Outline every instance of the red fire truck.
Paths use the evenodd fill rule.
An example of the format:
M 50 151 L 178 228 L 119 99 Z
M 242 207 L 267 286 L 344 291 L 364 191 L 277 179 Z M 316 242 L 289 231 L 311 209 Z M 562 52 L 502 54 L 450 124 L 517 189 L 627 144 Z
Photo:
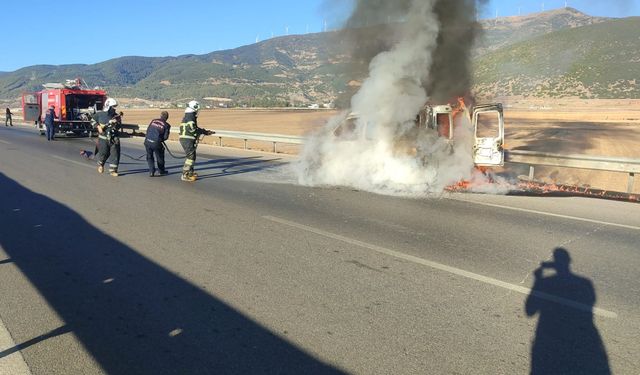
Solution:
M 90 120 L 93 114 L 103 109 L 103 104 L 107 98 L 105 90 L 91 89 L 83 87 L 81 79 L 69 80 L 65 84 L 55 83 L 46 83 L 42 91 L 22 94 L 22 101 L 24 120 L 28 122 L 34 121 L 42 136 L 45 132 L 43 122 L 48 108 L 53 105 L 55 109 L 56 118 L 54 122 L 55 132 L 61 134 L 91 135 L 93 131 Z

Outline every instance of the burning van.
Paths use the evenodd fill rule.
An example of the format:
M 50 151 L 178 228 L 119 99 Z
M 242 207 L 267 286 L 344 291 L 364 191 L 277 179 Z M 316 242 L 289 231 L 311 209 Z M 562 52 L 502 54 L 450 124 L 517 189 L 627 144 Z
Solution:
M 439 138 L 444 140 L 452 152 L 455 139 L 456 126 L 463 115 L 467 117 L 473 130 L 473 156 L 474 164 L 479 167 L 495 167 L 504 165 L 504 118 L 503 107 L 501 103 L 474 105 L 470 111 L 461 99 L 454 105 L 447 104 L 439 105 L 427 104 L 423 106 L 416 117 L 411 129 L 407 131 L 400 137 L 396 139 L 396 149 L 402 152 L 414 154 L 418 153 L 412 142 L 422 132 L 435 132 Z M 375 138 L 371 132 L 371 124 L 363 123 L 363 117 L 357 113 L 351 112 L 343 119 L 333 131 L 335 137 L 344 141 L 355 141 L 366 142 Z

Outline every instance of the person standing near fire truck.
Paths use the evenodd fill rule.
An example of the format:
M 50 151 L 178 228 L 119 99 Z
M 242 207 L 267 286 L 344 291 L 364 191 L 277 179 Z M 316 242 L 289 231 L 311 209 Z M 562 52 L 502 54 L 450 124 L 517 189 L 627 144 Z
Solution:
M 196 151 L 198 143 L 198 138 L 202 135 L 210 135 L 215 133 L 198 127 L 197 122 L 197 118 L 200 105 L 197 101 L 193 100 L 188 103 L 182 122 L 180 125 L 180 135 L 179 140 L 183 148 L 186 155 L 186 159 L 183 167 L 181 179 L 182 181 L 193 182 L 197 180 L 197 175 L 194 171 L 194 165 L 196 158 Z
M 10 109 L 10 108 L 7 107 L 6 109 L 5 126 L 9 126 L 9 125 L 7 125 L 9 122 L 10 126 L 12 126 L 13 126 L 12 121 L 12 113 Z
M 98 131 L 98 155 L 97 153 L 98 173 L 104 173 L 104 165 L 107 160 L 109 161 L 109 172 L 111 176 L 117 177 L 120 158 L 120 144 L 119 133 L 121 122 L 120 116 L 116 113 L 117 101 L 113 98 L 108 98 L 104 104 L 104 109 L 93 116 L 92 120 L 92 124 Z
M 44 122 L 46 129 L 47 140 L 49 141 L 53 141 L 55 137 L 55 132 L 54 121 L 57 117 L 55 113 L 55 106 L 51 105 L 53 106 L 50 106 L 46 113 L 45 117 Z
M 148 126 L 144 143 L 146 151 L 146 159 L 148 163 L 150 177 L 155 176 L 155 166 L 154 153 L 157 160 L 159 175 L 163 176 L 168 174 L 165 168 L 164 152 L 165 150 L 163 144 L 169 137 L 171 125 L 167 121 L 169 117 L 168 111 L 162 111 L 160 118 L 152 120 Z

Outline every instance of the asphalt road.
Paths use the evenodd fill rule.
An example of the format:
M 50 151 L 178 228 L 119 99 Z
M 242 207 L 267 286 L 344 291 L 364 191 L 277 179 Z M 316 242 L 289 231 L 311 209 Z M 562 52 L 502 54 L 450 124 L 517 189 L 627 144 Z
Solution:
M 48 142 L 28 127 L 0 128 L 0 374 L 332 374 L 510 374 L 541 373 L 640 374 L 640 280 L 640 204 L 578 198 L 550 198 L 453 194 L 437 199 L 412 199 L 382 196 L 341 188 L 310 188 L 297 185 L 287 157 L 202 146 L 196 168 L 202 177 L 195 185 L 179 181 L 181 161 L 168 158 L 170 176 L 148 178 L 145 162 L 122 158 L 121 178 L 98 174 L 94 163 L 80 157 L 79 149 L 93 149 L 88 139 L 67 139 Z M 122 151 L 134 157 L 144 153 L 140 139 L 125 139 Z M 535 271 L 544 260 L 548 263 L 536 280 Z M 169 143 L 174 154 L 180 151 L 178 143 Z

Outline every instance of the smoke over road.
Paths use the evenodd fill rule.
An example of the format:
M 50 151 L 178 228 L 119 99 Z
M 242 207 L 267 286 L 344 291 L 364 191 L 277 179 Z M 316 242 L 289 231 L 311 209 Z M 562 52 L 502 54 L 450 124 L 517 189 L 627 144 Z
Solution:
M 453 147 L 431 129 L 415 130 L 415 118 L 422 106 L 428 101 L 444 103 L 470 92 L 470 51 L 479 29 L 476 19 L 476 0 L 401 0 L 392 2 L 381 0 L 358 0 L 347 23 L 347 27 L 361 27 L 390 22 L 395 22 L 393 44 L 389 49 L 384 43 L 379 44 L 384 50 L 376 52 L 368 67 L 368 75 L 359 90 L 351 99 L 351 111 L 357 115 L 353 131 L 343 131 L 339 137 L 333 131 L 342 121 L 346 114 L 330 121 L 324 129 L 308 140 L 297 168 L 299 183 L 309 185 L 341 185 L 384 194 L 425 195 L 440 193 L 448 185 L 471 176 L 473 168 L 472 153 L 472 133 L 468 121 L 459 116 Z M 354 34 L 362 38 L 370 38 L 372 34 L 362 32 Z

